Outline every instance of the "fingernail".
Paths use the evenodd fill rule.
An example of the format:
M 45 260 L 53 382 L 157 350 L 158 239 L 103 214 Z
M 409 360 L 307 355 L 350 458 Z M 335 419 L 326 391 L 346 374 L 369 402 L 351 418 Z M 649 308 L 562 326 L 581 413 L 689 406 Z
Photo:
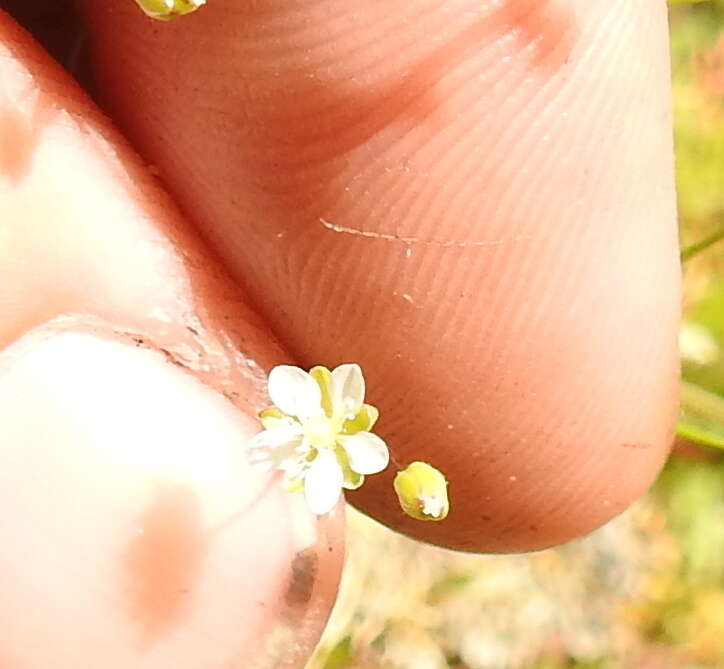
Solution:
M 32 333 L 0 354 L 0 526 L 5 544 L 0 559 L 1 622 L 4 630 L 3 651 L 31 666 L 169 667 L 195 669 L 206 666 L 253 666 L 251 658 L 277 655 L 277 666 L 297 666 L 316 641 L 334 596 L 341 562 L 341 523 L 333 517 L 318 521 L 271 476 L 259 474 L 246 464 L 245 443 L 259 428 L 254 417 L 246 415 L 159 352 L 86 332 L 67 331 L 50 335 Z M 280 629 L 298 653 L 291 665 L 279 648 Z M 38 643 L 38 629 L 43 630 L 43 643 Z

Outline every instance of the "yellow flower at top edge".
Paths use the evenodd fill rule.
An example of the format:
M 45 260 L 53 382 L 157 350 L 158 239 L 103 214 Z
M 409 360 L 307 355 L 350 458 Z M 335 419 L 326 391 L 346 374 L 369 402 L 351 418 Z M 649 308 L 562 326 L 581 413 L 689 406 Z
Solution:
M 190 13 L 195 11 L 206 3 L 206 0 L 135 0 L 144 13 L 150 17 L 161 20 L 169 20 L 175 17 Z

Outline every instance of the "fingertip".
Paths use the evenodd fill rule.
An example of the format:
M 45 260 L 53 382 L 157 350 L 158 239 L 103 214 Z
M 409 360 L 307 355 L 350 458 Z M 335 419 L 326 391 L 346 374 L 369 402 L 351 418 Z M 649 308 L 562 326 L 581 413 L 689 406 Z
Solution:
M 565 540 L 590 530 L 623 508 L 652 482 L 668 451 L 675 414 L 678 377 L 676 335 L 680 306 L 670 116 L 666 8 L 662 2 L 469 2 L 380 5 L 322 0 L 282 9 L 216 2 L 213 12 L 229 20 L 212 23 L 210 12 L 171 31 L 154 31 L 94 3 L 86 3 L 99 38 L 97 53 L 109 107 L 163 176 L 288 347 L 305 366 L 357 361 L 365 368 L 371 402 L 382 409 L 379 430 L 401 463 L 424 459 L 443 471 L 450 481 L 450 516 L 441 523 L 415 523 L 401 514 L 391 486 L 393 473 L 373 477 L 349 499 L 388 525 L 422 539 L 466 550 L 526 550 Z M 200 54 L 178 80 L 173 67 L 191 52 Z M 115 84 L 121 79 L 135 85 L 133 98 Z M 205 107 L 192 103 L 203 89 Z M 148 70 L 149 52 L 160 65 Z

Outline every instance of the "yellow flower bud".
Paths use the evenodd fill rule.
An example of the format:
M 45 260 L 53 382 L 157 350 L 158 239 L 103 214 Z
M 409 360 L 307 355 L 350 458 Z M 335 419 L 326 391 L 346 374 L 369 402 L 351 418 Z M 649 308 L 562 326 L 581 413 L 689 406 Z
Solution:
M 149 16 L 156 19 L 165 20 L 169 20 L 173 17 L 189 13 L 194 11 L 204 4 L 207 0 L 135 0 L 140 8 Z
M 447 481 L 441 472 L 427 463 L 416 461 L 397 474 L 394 480 L 393 485 L 402 508 L 408 515 L 418 520 L 435 521 L 442 520 L 448 515 L 449 503 L 447 492 Z

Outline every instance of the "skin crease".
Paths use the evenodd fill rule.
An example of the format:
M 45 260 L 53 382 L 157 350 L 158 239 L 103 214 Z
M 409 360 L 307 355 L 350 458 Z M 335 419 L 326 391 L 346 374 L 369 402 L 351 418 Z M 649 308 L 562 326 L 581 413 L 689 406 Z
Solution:
M 379 430 L 399 463 L 428 459 L 450 479 L 451 513 L 444 523 L 417 523 L 402 516 L 390 486 L 394 471 L 372 478 L 349 499 L 381 521 L 419 538 L 464 550 L 528 550 L 585 534 L 619 511 L 648 487 L 668 452 L 676 403 L 679 288 L 672 167 L 665 9 L 660 1 L 566 2 L 397 2 L 322 0 L 286 3 L 213 1 L 194 15 L 166 25 L 146 20 L 131 3 L 79 2 L 94 47 L 97 98 L 153 169 L 147 170 L 95 109 L 6 18 L 1 22 L 3 114 L 15 123 L 3 149 L 2 338 L 3 425 L 15 436 L 3 444 L 32 443 L 40 455 L 25 466 L 12 445 L 1 451 L 15 467 L 3 508 L 19 508 L 13 493 L 28 495 L 3 532 L 18 549 L 5 560 L 6 590 L 37 572 L 22 560 L 33 544 L 21 512 L 49 505 L 44 485 L 33 485 L 49 439 L 37 426 L 37 406 L 70 406 L 81 418 L 71 425 L 60 419 L 49 427 L 81 473 L 104 438 L 86 425 L 82 409 L 97 397 L 79 382 L 66 399 L 63 380 L 75 378 L 67 347 L 80 356 L 94 352 L 120 373 L 128 350 L 146 365 L 137 385 L 153 368 L 174 389 L 192 382 L 195 411 L 177 410 L 187 420 L 227 425 L 229 442 L 246 438 L 253 410 L 264 401 L 259 369 L 292 360 L 304 366 L 359 361 L 368 376 L 368 399 L 382 410 Z M 99 584 L 157 570 L 155 547 L 181 540 L 178 570 L 151 592 L 142 577 L 122 598 L 104 598 L 101 584 L 87 607 L 107 606 L 97 622 L 123 642 L 113 616 L 140 633 L 137 650 L 161 633 L 175 657 L 186 657 L 172 642 L 186 638 L 200 655 L 210 651 L 207 636 L 166 599 L 208 559 L 197 503 L 218 504 L 215 481 L 193 478 L 193 488 L 155 484 L 156 474 L 179 470 L 172 455 L 120 482 L 106 469 L 110 491 L 119 489 L 133 502 L 126 507 L 108 491 L 105 511 L 127 529 L 139 520 L 158 535 L 140 547 L 130 530 L 109 545 L 82 525 L 84 502 L 50 506 L 80 530 L 52 553 L 71 566 L 85 547 Z M 317 565 L 297 545 L 249 568 L 265 570 L 264 600 L 293 607 L 309 600 L 297 657 L 308 653 L 330 607 L 339 567 L 339 519 L 316 534 Z M 0 657 L 43 668 L 43 645 L 28 642 L 21 629 L 4 639 Z M 261 511 L 246 510 L 250 533 L 297 516 L 282 494 Z M 73 580 L 42 623 L 68 629 L 74 603 Z M 259 637 L 284 640 L 284 622 L 296 617 L 277 604 Z M 23 588 L 17 587 L 4 615 L 24 622 Z M 240 578 L 218 611 L 235 611 L 237 593 L 260 583 Z M 227 471 L 235 466 L 224 449 L 198 460 Z M 92 662 L 100 649 L 80 645 L 66 667 Z M 229 667 L 246 666 L 241 648 L 225 644 Z M 18 378 L 29 388 L 25 403 L 12 394 Z M 149 173 L 159 174 L 185 218 Z M 222 551 L 220 573 L 239 557 Z M 81 341 L 61 337 L 67 329 L 92 337 Z M 59 487 L 58 499 L 70 499 L 79 489 Z M 218 256 L 206 252 L 194 228 L 212 244 Z M 78 447 L 77 426 L 89 431 Z
M 679 294 L 665 6 L 660 0 L 533 2 L 319 0 L 287 3 L 216 0 L 189 18 L 167 26 L 145 20 L 130 5 L 78 2 L 91 28 L 99 98 L 213 246 L 277 335 L 303 366 L 359 361 L 367 375 L 369 400 L 381 408 L 379 428 L 399 464 L 425 459 L 444 471 L 450 482 L 451 512 L 444 523 L 419 523 L 402 516 L 390 487 L 395 468 L 372 478 L 348 499 L 378 520 L 418 538 L 462 550 L 513 551 L 540 548 L 582 535 L 621 511 L 652 482 L 668 453 L 676 409 Z

